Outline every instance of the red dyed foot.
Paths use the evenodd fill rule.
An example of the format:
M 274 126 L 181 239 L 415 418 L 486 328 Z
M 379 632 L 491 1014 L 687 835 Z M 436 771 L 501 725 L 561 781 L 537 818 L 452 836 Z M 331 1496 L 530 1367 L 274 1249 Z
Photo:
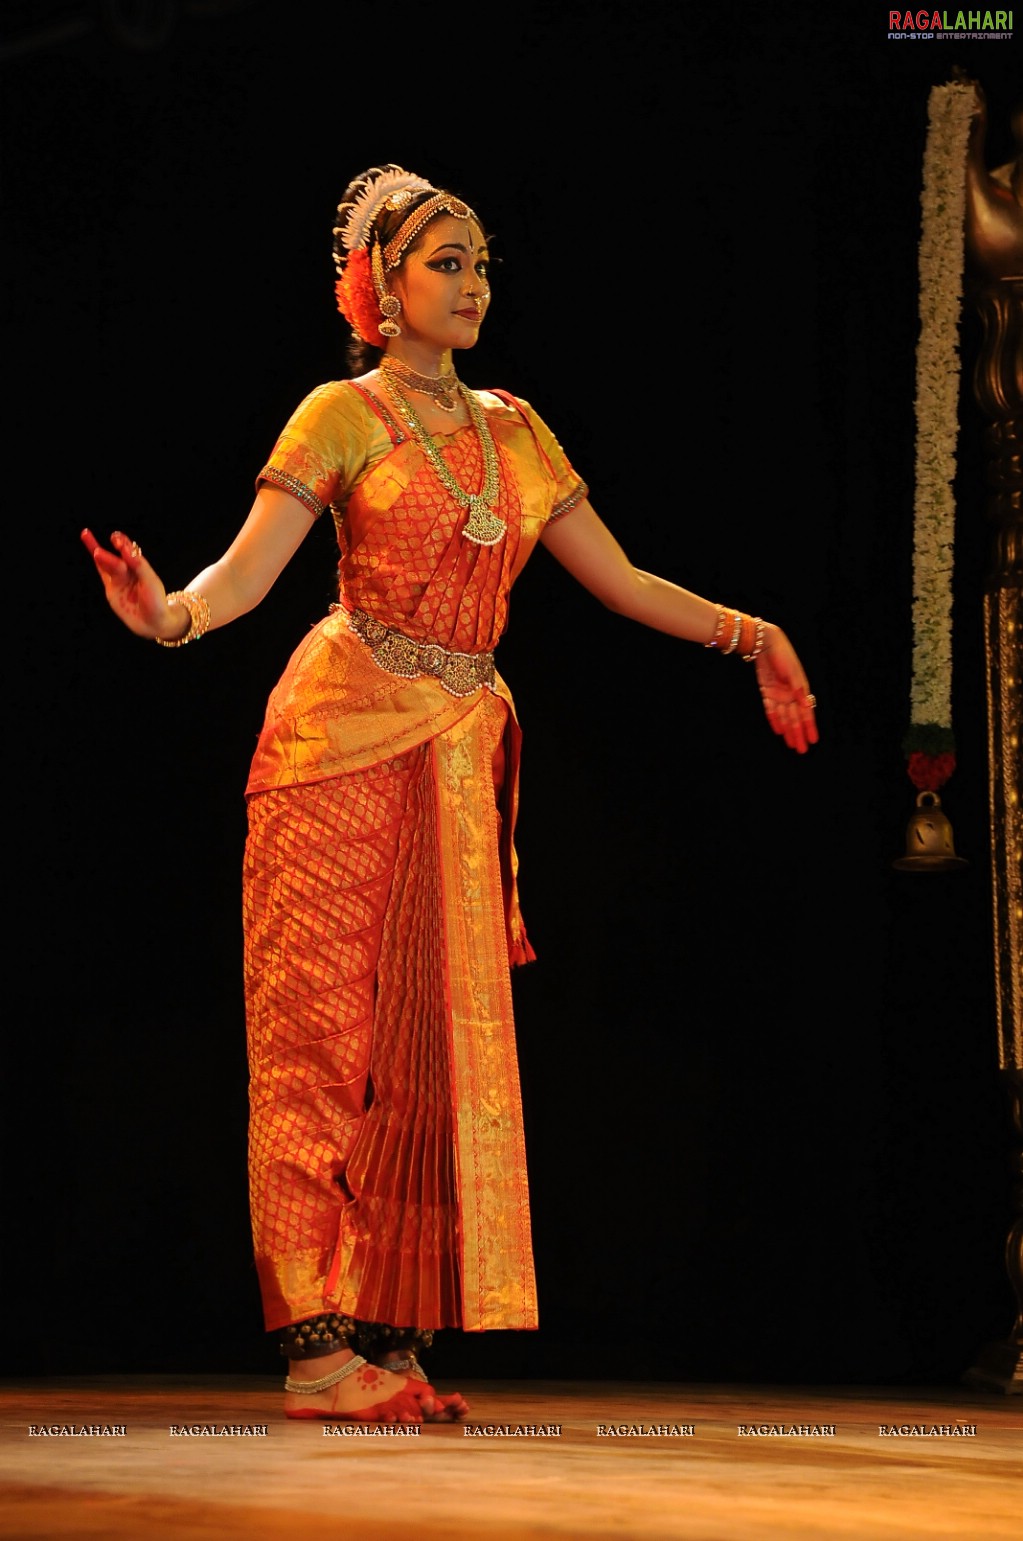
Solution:
M 295 1383 L 289 1379 L 284 1402 L 285 1416 L 291 1419 L 326 1421 L 421 1424 L 424 1420 L 424 1410 L 416 1396 L 410 1393 L 410 1383 L 401 1377 L 359 1360 L 352 1373 L 334 1383 L 311 1392 L 295 1388 Z
M 411 1380 L 406 1384 L 420 1406 L 424 1423 L 453 1423 L 461 1420 L 469 1413 L 469 1405 L 460 1393 L 441 1395 L 426 1381 Z
M 384 1357 L 378 1368 L 395 1373 L 404 1372 L 409 1377 L 404 1387 L 419 1401 L 424 1421 L 432 1423 L 453 1423 L 465 1418 L 469 1411 L 469 1405 L 460 1393 L 439 1395 L 429 1382 L 426 1374 L 414 1355 L 394 1353 Z

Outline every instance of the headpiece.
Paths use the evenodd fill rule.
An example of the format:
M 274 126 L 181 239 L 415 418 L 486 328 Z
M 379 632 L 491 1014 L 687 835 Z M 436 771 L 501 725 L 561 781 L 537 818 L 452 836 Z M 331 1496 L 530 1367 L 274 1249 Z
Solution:
M 396 319 L 400 312 L 400 301 L 387 290 L 386 275 L 399 265 L 406 251 L 432 219 L 443 211 L 466 221 L 475 216 L 467 204 L 403 168 L 393 165 L 387 168 L 373 168 L 357 198 L 339 205 L 334 233 L 334 261 L 338 276 L 335 286 L 338 307 L 361 340 L 379 348 L 385 346 L 385 338 L 401 335 Z M 382 213 L 402 209 L 422 193 L 434 194 L 405 218 L 387 245 L 382 248 L 376 226 Z

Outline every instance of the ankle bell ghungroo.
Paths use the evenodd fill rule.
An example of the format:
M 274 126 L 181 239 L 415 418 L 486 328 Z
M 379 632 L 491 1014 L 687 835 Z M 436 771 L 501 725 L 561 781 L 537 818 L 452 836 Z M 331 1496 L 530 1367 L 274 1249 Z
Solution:
M 328 1313 L 287 1326 L 283 1329 L 280 1344 L 280 1355 L 291 1360 L 309 1359 L 330 1354 L 351 1346 L 358 1324 L 351 1318 L 340 1314 Z
M 433 1343 L 433 1330 L 391 1326 L 379 1323 L 357 1322 L 352 1346 L 372 1362 L 377 1364 L 386 1354 L 397 1354 L 414 1357 L 417 1350 L 428 1350 Z

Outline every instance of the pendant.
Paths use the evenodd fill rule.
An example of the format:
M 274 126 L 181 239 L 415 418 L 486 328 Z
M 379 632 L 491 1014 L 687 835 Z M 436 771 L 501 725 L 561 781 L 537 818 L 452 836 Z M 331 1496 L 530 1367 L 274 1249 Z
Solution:
M 456 408 L 458 404 L 458 398 L 451 396 L 446 390 L 439 390 L 436 392 L 429 392 L 433 396 L 438 407 L 447 412 L 453 412 Z
M 507 528 L 505 521 L 495 514 L 479 498 L 472 498 L 469 503 L 469 517 L 461 533 L 465 539 L 482 546 L 496 545 L 506 534 Z

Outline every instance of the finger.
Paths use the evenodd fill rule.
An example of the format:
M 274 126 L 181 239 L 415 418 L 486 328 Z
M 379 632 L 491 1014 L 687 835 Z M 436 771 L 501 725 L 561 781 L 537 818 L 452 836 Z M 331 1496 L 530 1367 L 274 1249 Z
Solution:
M 815 709 L 817 704 L 815 695 L 811 693 L 807 682 L 799 699 L 801 722 L 807 745 L 817 743 L 819 738 L 816 722 Z
M 805 753 L 812 743 L 817 741 L 817 732 L 814 714 L 815 698 L 807 694 L 801 696 L 795 705 L 799 727 L 800 741 L 801 746 L 800 752 Z
M 786 745 L 800 753 L 804 753 L 807 747 L 802 716 L 797 705 L 794 701 L 789 700 L 781 705 L 779 709 L 779 716 Z
M 101 575 L 113 579 L 118 579 L 123 582 L 129 578 L 129 570 L 125 561 L 106 550 L 97 544 L 92 552 L 94 562 Z
M 778 712 L 782 730 L 782 735 L 787 746 L 791 748 L 797 748 L 795 733 L 795 723 L 789 705 L 785 703 Z
M 80 537 L 105 583 L 108 578 L 127 578 L 128 570 L 123 560 L 111 552 L 102 547 L 90 530 L 84 528 L 80 533 Z
M 815 698 L 811 695 L 806 695 L 799 704 L 799 723 L 803 747 L 802 752 L 819 741 L 819 733 L 816 721 L 815 710 Z
M 790 701 L 788 709 L 788 724 L 789 730 L 787 741 L 789 747 L 800 753 L 805 753 L 807 746 L 805 737 L 801 702 L 803 698 L 802 694 Z
M 766 717 L 773 732 L 779 734 L 783 734 L 783 725 L 776 704 L 766 699 L 763 702 Z
M 97 547 L 93 554 L 93 561 L 102 576 L 125 581 L 129 575 L 125 564 L 121 559 L 106 551 L 101 547 Z
M 140 546 L 121 531 L 115 531 L 112 536 L 112 540 L 116 546 L 122 558 L 130 569 L 135 572 L 139 571 L 144 560 Z

